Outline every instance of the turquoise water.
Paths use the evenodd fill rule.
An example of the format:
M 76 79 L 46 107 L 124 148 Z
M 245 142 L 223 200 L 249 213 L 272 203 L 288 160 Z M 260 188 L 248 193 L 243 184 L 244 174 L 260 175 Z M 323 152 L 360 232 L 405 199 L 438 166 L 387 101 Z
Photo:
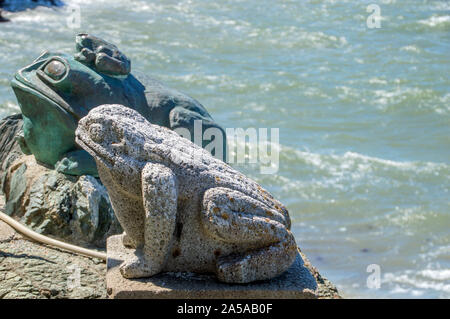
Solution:
M 401 297 L 450 298 L 450 210 L 449 199 L 450 177 L 450 3 L 446 1 L 280 1 L 270 0 L 223 1 L 218 5 L 210 1 L 74 0 L 65 3 L 81 5 L 81 28 L 70 29 L 67 25 L 68 9 L 40 7 L 34 10 L 6 14 L 13 22 L 0 24 L 0 117 L 19 111 L 9 81 L 16 70 L 29 63 L 45 49 L 72 52 L 74 35 L 81 31 L 93 33 L 117 44 L 132 60 L 132 68 L 152 74 L 201 101 L 223 127 L 280 127 L 280 165 L 277 174 L 261 175 L 257 165 L 235 166 L 255 179 L 287 205 L 293 220 L 293 230 L 299 245 L 319 271 L 335 283 L 344 297 L 397 298 Z M 369 29 L 366 24 L 368 4 L 379 4 L 382 17 L 380 29 Z M 369 289 L 366 284 L 369 264 L 380 265 L 380 289 Z

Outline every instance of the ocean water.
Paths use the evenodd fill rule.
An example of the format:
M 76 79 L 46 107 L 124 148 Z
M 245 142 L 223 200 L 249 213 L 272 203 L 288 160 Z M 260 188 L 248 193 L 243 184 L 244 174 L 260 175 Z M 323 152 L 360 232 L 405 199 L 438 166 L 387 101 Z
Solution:
M 43 8 L 4 14 L 13 21 L 0 24 L 0 118 L 19 110 L 9 82 L 15 71 L 29 63 L 44 50 L 74 51 L 74 34 L 81 32 L 93 33 L 117 44 L 132 59 L 132 68 L 152 75 L 200 100 L 216 120 L 225 127 L 260 128 L 279 128 L 279 168 L 276 174 L 260 174 L 259 164 L 235 166 L 256 180 L 283 202 L 289 209 L 297 242 L 319 271 L 335 283 L 343 296 L 349 298 L 450 298 L 450 79 L 450 1 L 381 0 L 359 1 L 310 0 L 306 1 L 233 0 L 216 3 L 205 0 L 165 1 L 67 0 L 67 7 Z M 381 11 L 380 28 L 368 28 L 366 21 L 370 14 L 366 8 L 372 4 L 378 5 Z M 366 284 L 378 274 L 366 270 L 379 269 L 379 288 Z M 80 27 L 70 17 L 80 9 Z

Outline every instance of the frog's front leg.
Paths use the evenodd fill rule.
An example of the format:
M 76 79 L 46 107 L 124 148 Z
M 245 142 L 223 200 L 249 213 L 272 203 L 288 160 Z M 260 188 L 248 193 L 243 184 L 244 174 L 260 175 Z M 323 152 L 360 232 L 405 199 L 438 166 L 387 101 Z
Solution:
M 76 60 L 82 63 L 87 64 L 91 63 L 95 60 L 96 56 L 95 52 L 87 48 L 82 48 L 79 52 L 74 55 L 75 60 Z
M 136 256 L 133 260 L 126 261 L 122 264 L 120 269 L 122 274 L 125 278 L 133 278 L 148 277 L 159 273 L 163 268 L 167 259 L 176 223 L 177 203 L 177 197 L 176 178 L 172 171 L 167 167 L 160 164 L 152 163 L 147 163 L 142 172 L 142 185 L 143 201 L 145 213 L 144 232 L 144 248 L 136 250 Z
M 65 158 L 63 158 L 55 164 L 55 168 L 57 171 L 65 174 L 78 176 L 85 175 L 90 175 L 98 178 L 98 172 L 95 160 L 90 154 L 83 150 L 76 150 L 65 154 Z
M 203 200 L 202 222 L 206 232 L 217 239 L 234 245 L 247 252 L 220 257 L 217 261 L 216 270 L 219 280 L 230 283 L 244 283 L 272 278 L 286 271 L 293 263 L 297 254 L 297 248 L 293 234 L 289 231 L 286 220 L 284 215 L 275 209 L 269 207 L 263 203 L 240 192 L 225 188 L 217 187 L 206 191 Z

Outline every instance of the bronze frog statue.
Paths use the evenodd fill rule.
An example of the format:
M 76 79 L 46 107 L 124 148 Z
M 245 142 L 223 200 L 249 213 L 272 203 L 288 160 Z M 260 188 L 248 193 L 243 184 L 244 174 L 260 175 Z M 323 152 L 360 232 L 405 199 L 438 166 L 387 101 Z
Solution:
M 22 150 L 26 154 L 33 154 L 38 162 L 48 165 L 63 173 L 73 175 L 89 175 L 98 176 L 95 160 L 75 143 L 75 131 L 78 121 L 92 109 L 103 104 L 122 104 L 137 111 L 150 122 L 173 130 L 184 129 L 190 133 L 190 140 L 194 139 L 194 122 L 200 119 L 202 135 L 209 128 L 217 128 L 214 141 L 220 146 L 213 151 L 220 157 L 226 159 L 226 133 L 212 118 L 206 110 L 198 101 L 183 93 L 170 88 L 153 78 L 130 74 L 131 64 L 128 58 L 114 45 L 94 36 L 80 33 L 76 38 L 76 55 L 72 55 L 58 52 L 45 52 L 29 65 L 19 70 L 15 75 L 11 84 L 22 112 L 23 122 L 23 134 L 17 138 Z M 209 142 L 202 139 L 202 148 Z

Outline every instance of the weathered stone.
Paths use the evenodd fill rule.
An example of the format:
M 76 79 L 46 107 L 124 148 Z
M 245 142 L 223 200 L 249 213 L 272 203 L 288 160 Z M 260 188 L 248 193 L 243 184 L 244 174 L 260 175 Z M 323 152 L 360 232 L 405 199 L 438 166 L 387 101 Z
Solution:
M 15 232 L 13 228 L 12 228 L 8 225 L 4 223 L 0 223 L 0 242 L 8 242 L 14 239 L 17 239 L 21 236 Z M 4 197 L 0 195 L 0 208 L 4 208 Z
M 25 156 L 21 151 L 16 140 L 16 136 L 21 133 L 22 121 L 20 115 L 13 115 L 0 121 L 0 157 L 2 161 L 0 173 L 0 192 L 6 196 L 5 210 L 8 214 L 39 233 L 72 243 L 85 246 L 91 245 L 105 247 L 107 237 L 121 232 L 121 228 L 114 214 L 105 188 L 97 178 L 87 175 L 77 177 L 59 173 L 36 162 L 33 156 Z
M 18 143 L 16 141 L 16 137 L 21 131 L 23 123 L 21 114 L 16 114 L 3 118 L 5 119 L 0 120 L 0 172 L 5 171 L 18 157 L 23 156 L 23 154 Z
M 106 268 L 104 263 L 97 259 L 80 256 L 56 249 L 28 240 L 4 222 L 0 221 L 0 299 L 48 299 L 71 298 L 75 299 L 84 298 L 106 298 L 105 273 Z M 3 208 L 4 198 L 0 194 L 0 208 Z
M 120 225 L 117 220 L 111 207 L 105 187 L 95 178 L 91 176 L 84 176 L 76 177 L 63 174 L 38 164 L 32 156 L 22 156 L 11 165 L 4 174 L 2 189 L 6 199 L 5 212 L 39 233 L 53 237 L 68 242 L 84 246 L 94 245 L 101 247 L 105 246 L 106 238 L 121 231 Z
M 104 263 L 99 263 L 98 260 L 73 254 L 36 243 L 25 239 L 0 220 L 0 299 L 52 299 L 69 298 L 73 299 L 90 298 L 106 298 L 105 273 L 106 268 Z M 6 233 L 13 234 L 7 238 L 2 235 Z M 55 258 L 49 258 L 50 254 Z
M 281 275 L 270 280 L 255 282 L 247 284 L 229 284 L 218 282 L 213 275 L 180 272 L 169 272 L 156 275 L 150 278 L 129 280 L 120 275 L 119 265 L 124 261 L 130 258 L 134 253 L 133 249 L 126 248 L 122 245 L 121 235 L 109 237 L 107 244 L 107 267 L 106 282 L 109 298 L 122 299 L 136 298 L 141 299 L 157 299 L 161 298 L 170 299 L 258 299 L 262 298 L 281 299 L 306 299 L 317 298 L 318 285 L 310 270 L 305 265 L 302 256 L 298 253 L 295 261 L 289 269 Z
M 164 271 L 187 271 L 201 273 L 215 273 L 220 281 L 231 283 L 245 283 L 273 278 L 288 270 L 297 256 L 297 246 L 290 230 L 291 223 L 287 209 L 269 193 L 254 181 L 213 156 L 207 151 L 169 129 L 152 124 L 137 112 L 122 105 L 103 105 L 94 109 L 80 121 L 76 133 L 76 142 L 95 158 L 102 182 L 107 187 L 115 213 L 125 231 L 124 244 L 136 248 L 136 254 L 124 261 L 120 268 L 122 275 L 127 278 L 149 277 Z

